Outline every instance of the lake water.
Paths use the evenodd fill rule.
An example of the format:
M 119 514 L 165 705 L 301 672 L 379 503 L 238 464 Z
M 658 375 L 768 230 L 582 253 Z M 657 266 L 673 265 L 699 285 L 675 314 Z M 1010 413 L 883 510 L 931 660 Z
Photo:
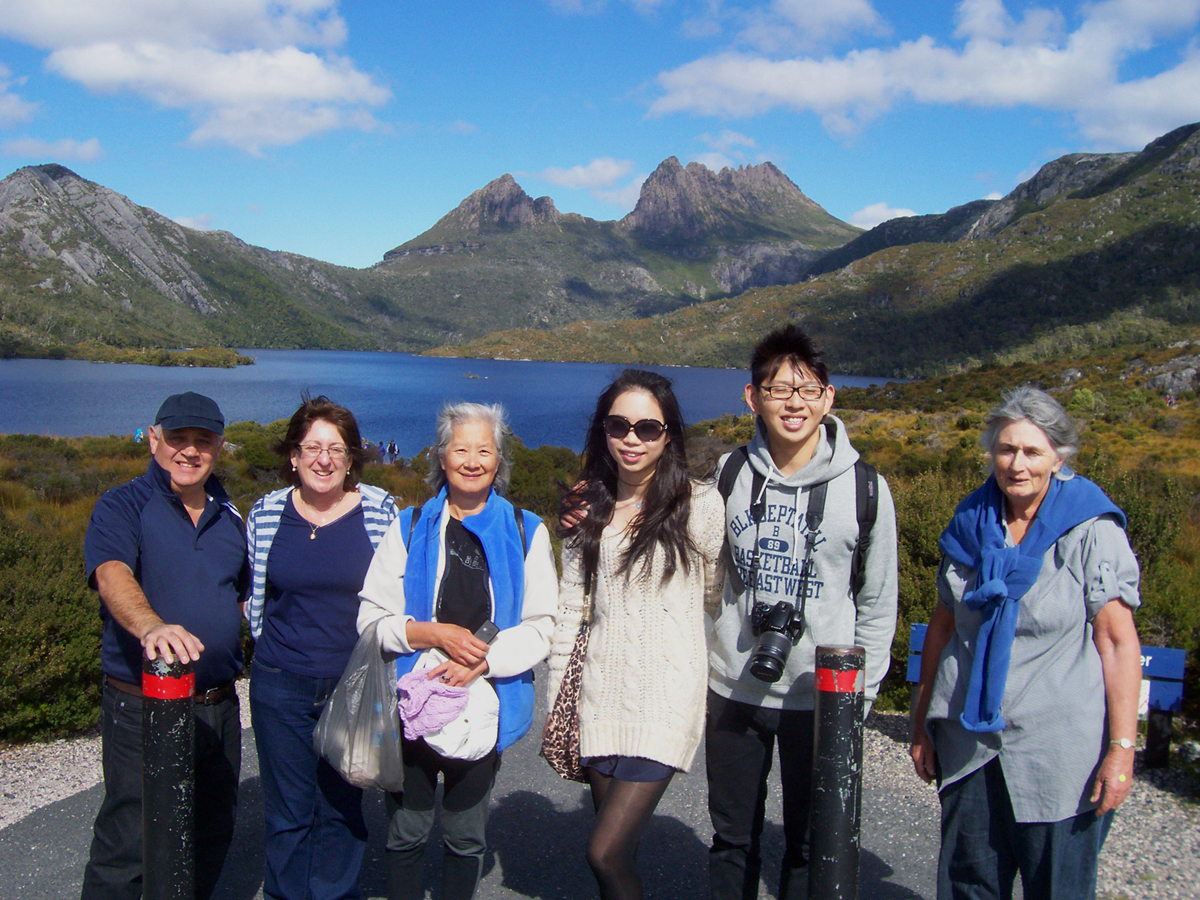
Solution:
M 620 365 L 433 358 L 394 353 L 319 351 L 245 350 L 257 364 L 233 369 L 169 368 L 56 360 L 0 360 L 0 433 L 25 433 L 61 436 L 127 434 L 150 424 L 164 396 L 191 389 L 215 398 L 229 422 L 251 420 L 263 423 L 290 416 L 298 406 L 302 390 L 326 395 L 353 410 L 367 441 L 395 440 L 401 455 L 411 456 L 432 442 L 436 412 L 447 401 L 501 402 L 507 409 L 514 432 L 528 446 L 566 446 L 578 451 L 597 395 L 622 370 Z M 687 423 L 746 411 L 741 395 L 748 375 L 742 370 L 646 366 L 672 379 Z M 878 383 L 878 378 L 834 377 L 837 386 L 857 386 Z

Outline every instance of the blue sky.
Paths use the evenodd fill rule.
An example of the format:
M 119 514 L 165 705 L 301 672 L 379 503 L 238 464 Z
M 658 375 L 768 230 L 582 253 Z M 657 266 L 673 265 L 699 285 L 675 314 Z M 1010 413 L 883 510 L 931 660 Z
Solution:
M 29 163 L 58 162 L 186 225 L 227 230 L 253 244 L 362 268 L 428 228 L 473 191 L 507 171 L 533 196 L 550 195 L 560 210 L 613 220 L 633 209 L 641 181 L 668 155 L 716 168 L 771 161 L 830 213 L 866 228 L 894 214 L 938 212 L 976 198 L 1001 195 L 1064 152 L 1134 150 L 1173 127 L 1200 120 L 1200 0 L 1110 0 L 1033 3 L 1014 0 L 769 0 L 512 0 L 506 3 L 447 0 L 0 0 L 0 176 Z

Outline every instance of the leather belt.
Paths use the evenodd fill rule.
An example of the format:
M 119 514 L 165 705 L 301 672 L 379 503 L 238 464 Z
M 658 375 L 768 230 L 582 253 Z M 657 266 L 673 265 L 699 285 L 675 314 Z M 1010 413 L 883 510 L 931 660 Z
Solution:
M 235 694 L 234 682 L 230 681 L 194 695 L 193 702 L 199 705 L 211 705 L 222 702 Z M 141 686 L 119 680 L 105 675 L 105 684 L 121 692 L 136 696 L 144 696 Z

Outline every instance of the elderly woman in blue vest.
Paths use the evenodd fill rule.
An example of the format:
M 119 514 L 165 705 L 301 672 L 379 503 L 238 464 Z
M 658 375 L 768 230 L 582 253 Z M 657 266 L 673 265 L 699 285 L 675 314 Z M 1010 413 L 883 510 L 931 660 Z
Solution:
M 375 556 L 361 593 L 360 632 L 374 621 L 382 648 L 401 654 L 397 661 L 398 676 L 404 676 L 429 660 L 431 647 L 439 653 L 427 679 L 496 692 L 499 711 L 498 727 L 484 736 L 483 757 L 463 760 L 438 751 L 426 737 L 404 738 L 405 789 L 390 799 L 392 813 L 386 852 L 388 900 L 423 899 L 423 855 L 434 820 L 434 797 L 439 775 L 444 785 L 441 820 L 444 842 L 441 896 L 445 900 L 467 900 L 475 893 L 485 854 L 488 805 L 501 753 L 530 729 L 535 704 L 531 669 L 547 655 L 557 609 L 558 585 L 548 531 L 535 515 L 516 509 L 500 495 L 507 485 L 510 463 L 504 448 L 508 432 L 501 407 L 462 403 L 441 410 L 428 480 L 437 495 L 419 509 L 405 509 L 388 531 Z
M 357 639 L 358 594 L 376 548 L 399 509 L 385 490 L 357 482 L 366 456 L 353 414 L 323 396 L 304 400 L 275 449 L 281 457 L 280 473 L 290 486 L 266 495 L 255 504 L 247 518 L 247 538 L 253 574 L 252 592 L 246 613 L 256 645 L 252 668 L 250 702 L 264 796 L 265 898 L 327 900 L 360 897 L 359 876 L 367 839 L 359 789 L 346 783 L 313 749 L 313 731 L 323 707 L 343 671 Z
M 942 809 L 942 844 L 938 873 L 938 899 L 1010 898 L 1017 873 L 1027 900 L 1093 898 L 1098 858 L 1115 810 L 1132 787 L 1140 676 L 1140 646 L 1132 614 L 1139 604 L 1137 564 L 1124 530 L 1125 516 L 1094 483 L 1072 473 L 1065 464 L 1078 448 L 1077 429 L 1059 404 L 1041 389 L 1022 387 L 1010 392 L 989 416 L 981 443 L 992 459 L 992 476 L 960 505 L 939 542 L 944 555 L 938 582 L 939 600 L 926 636 L 911 750 L 917 774 L 927 782 L 937 778 Z

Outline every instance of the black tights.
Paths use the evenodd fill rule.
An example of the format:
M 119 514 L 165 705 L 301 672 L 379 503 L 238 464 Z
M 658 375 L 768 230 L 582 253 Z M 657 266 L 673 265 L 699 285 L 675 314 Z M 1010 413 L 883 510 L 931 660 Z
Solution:
M 601 900 L 641 900 L 643 893 L 636 866 L 636 852 L 643 832 L 671 780 L 671 776 L 654 782 L 632 782 L 601 775 L 590 769 L 588 775 L 596 816 L 587 846 L 587 860 L 599 885 Z

